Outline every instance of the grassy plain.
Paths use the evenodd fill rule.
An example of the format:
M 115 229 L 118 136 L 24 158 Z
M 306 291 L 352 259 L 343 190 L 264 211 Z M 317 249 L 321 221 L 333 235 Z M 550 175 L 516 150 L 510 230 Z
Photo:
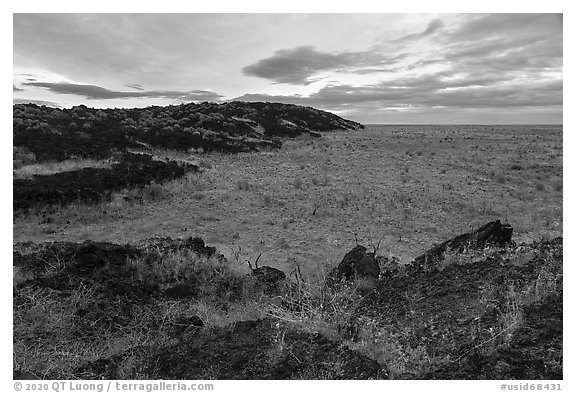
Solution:
M 365 130 L 324 134 L 321 139 L 299 138 L 287 141 L 279 151 L 244 153 L 234 155 L 213 153 L 179 158 L 199 161 L 206 170 L 164 185 L 169 192 L 142 204 L 127 202 L 120 194 L 111 202 L 96 206 L 74 206 L 54 211 L 47 210 L 14 219 L 14 241 L 82 241 L 86 239 L 136 243 L 152 236 L 180 237 L 198 235 L 229 257 L 239 252 L 241 259 L 253 259 L 262 252 L 261 264 L 290 269 L 294 262 L 311 269 L 336 264 L 355 243 L 355 235 L 362 244 L 376 242 L 383 236 L 380 253 L 389 253 L 407 262 L 436 243 L 497 218 L 513 225 L 515 241 L 527 241 L 562 235 L 562 126 L 383 126 L 370 126 Z
M 203 170 L 170 183 L 115 194 L 112 201 L 93 206 L 78 204 L 63 208 L 43 208 L 14 218 L 14 243 L 88 240 L 143 245 L 149 237 L 200 237 L 223 253 L 232 264 L 179 252 L 165 255 L 151 267 L 147 258 L 131 260 L 129 266 L 137 275 L 105 273 L 83 276 L 74 270 L 74 264 L 50 245 L 19 244 L 16 248 L 25 256 L 39 249 L 39 272 L 14 271 L 15 368 L 46 378 L 103 377 L 102 365 L 117 365 L 111 379 L 176 378 L 146 364 L 147 359 L 157 359 L 156 348 L 167 348 L 166 367 L 191 363 L 190 353 L 197 353 L 197 347 L 185 350 L 187 358 L 179 359 L 180 340 L 193 317 L 200 317 L 206 327 L 195 340 L 222 345 L 210 352 L 235 364 L 234 356 L 268 360 L 257 364 L 274 367 L 260 378 L 279 378 L 275 372 L 287 368 L 285 363 L 311 356 L 310 364 L 319 365 L 317 357 L 340 360 L 335 349 L 326 352 L 297 347 L 319 332 L 386 365 L 389 378 L 497 379 L 515 374 L 507 371 L 511 366 L 530 373 L 530 356 L 540 360 L 547 342 L 530 350 L 510 344 L 513 332 L 521 343 L 540 328 L 544 321 L 561 325 L 562 273 L 561 258 L 545 248 L 522 251 L 512 249 L 448 255 L 437 276 L 400 276 L 381 283 L 371 296 L 364 298 L 358 283 L 328 292 L 322 285 L 326 275 L 357 242 L 368 246 L 382 239 L 378 253 L 408 262 L 437 243 L 498 218 L 514 226 L 513 239 L 519 243 L 562 236 L 562 126 L 373 126 L 363 130 L 325 134 L 319 139 L 302 137 L 286 141 L 279 151 L 235 154 L 185 154 L 158 150 L 155 155 L 197 163 Z M 301 301 L 301 294 L 310 295 L 301 309 L 287 309 L 273 297 L 264 297 L 246 274 L 250 272 L 245 259 L 253 261 L 261 254 L 260 265 L 270 265 L 289 273 L 297 263 L 302 269 L 305 284 L 295 300 L 287 293 L 280 299 Z M 162 288 L 193 278 L 200 296 L 178 299 L 140 294 L 142 282 L 150 282 Z M 462 365 L 470 353 L 458 347 L 469 341 L 475 345 L 473 359 L 496 359 L 501 370 L 489 375 L 476 372 L 477 364 L 470 360 L 470 372 Z M 374 378 L 353 374 L 342 374 L 339 366 L 299 378 Z M 247 331 L 242 345 L 237 344 L 236 326 L 270 316 Z M 209 358 L 189 370 L 209 370 L 221 360 Z M 427 335 L 441 339 L 413 344 L 411 340 Z M 350 326 L 361 327 L 352 341 L 345 330 Z M 226 379 L 231 376 L 215 371 L 205 377 Z M 547 358 L 561 361 L 561 348 L 555 352 Z M 518 353 L 506 350 L 522 351 L 522 364 L 515 365 Z M 553 363 L 550 370 L 562 370 L 562 364 Z M 533 373 L 518 376 L 536 378 L 544 378 Z M 554 331 L 554 340 L 563 333 Z M 97 361 L 83 371 L 82 366 Z

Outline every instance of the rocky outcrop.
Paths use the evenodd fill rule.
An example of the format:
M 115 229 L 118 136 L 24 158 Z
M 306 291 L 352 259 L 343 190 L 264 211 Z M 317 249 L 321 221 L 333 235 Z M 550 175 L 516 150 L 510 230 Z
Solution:
M 282 288 L 286 282 L 286 274 L 279 269 L 268 266 L 258 266 L 258 262 L 259 256 L 255 263 L 255 269 L 248 261 L 251 271 L 251 277 L 255 279 L 257 287 L 261 288 L 265 293 L 272 294 L 278 294 L 282 292 Z
M 347 253 L 337 267 L 330 272 L 327 282 L 328 285 L 332 285 L 337 282 L 346 281 L 350 281 L 358 278 L 362 278 L 374 280 L 378 279 L 380 272 L 380 268 L 378 263 L 374 257 L 374 254 L 368 253 L 366 248 L 361 245 L 357 245 L 352 250 Z
M 51 160 L 59 161 L 73 157 L 100 158 L 109 157 L 112 151 L 124 151 L 129 148 L 153 147 L 186 151 L 199 148 L 203 151 L 246 152 L 266 148 L 279 148 L 283 137 L 292 138 L 306 133 L 317 138 L 321 132 L 365 128 L 362 124 L 342 118 L 329 112 L 290 104 L 263 102 L 236 102 L 217 103 L 191 103 L 174 106 L 125 109 L 94 109 L 82 105 L 67 109 L 43 107 L 32 104 L 18 104 L 13 106 L 13 129 L 14 161 L 23 164 L 29 157 L 40 162 Z M 78 119 L 82 119 L 82 127 L 78 126 Z
M 433 247 L 413 260 L 412 265 L 417 266 L 432 265 L 443 258 L 445 251 L 450 250 L 461 252 L 466 249 L 476 249 L 485 247 L 489 245 L 502 246 L 511 243 L 513 228 L 508 224 L 502 224 L 499 219 L 495 221 L 490 222 L 471 232 L 462 234 L 441 243 Z
M 189 164 L 185 164 L 171 160 L 163 161 L 155 160 L 151 155 L 125 153 L 120 160 L 109 168 L 84 168 L 76 170 L 60 172 L 47 175 L 39 175 L 29 179 L 13 179 L 13 209 L 15 213 L 25 212 L 35 207 L 59 205 L 63 206 L 75 203 L 99 204 L 104 200 L 111 200 L 112 193 L 122 191 L 126 189 L 138 189 L 154 183 L 160 183 L 182 177 L 187 173 L 197 171 L 199 167 Z
M 452 264 L 442 269 L 402 269 L 379 281 L 373 291 L 363 298 L 355 309 L 348 328 L 354 341 L 364 339 L 373 332 L 386 332 L 384 344 L 392 346 L 393 341 L 406 348 L 405 354 L 419 347 L 418 359 L 434 357 L 438 362 L 426 370 L 408 366 L 394 370 L 394 379 L 483 379 L 562 379 L 563 301 L 563 242 L 561 238 L 504 248 L 489 248 L 478 253 L 479 258 L 462 264 Z
M 176 344 L 156 347 L 138 347 L 106 359 L 102 359 L 80 366 L 75 372 L 76 376 L 85 379 L 105 378 L 110 379 L 119 379 L 122 374 L 122 366 L 130 356 L 139 362 L 138 367 L 146 375 L 165 380 L 204 379 L 284 380 L 291 379 L 385 379 L 388 374 L 387 368 L 370 358 L 320 334 L 300 331 L 285 323 L 270 319 L 239 321 L 227 326 L 186 332 Z

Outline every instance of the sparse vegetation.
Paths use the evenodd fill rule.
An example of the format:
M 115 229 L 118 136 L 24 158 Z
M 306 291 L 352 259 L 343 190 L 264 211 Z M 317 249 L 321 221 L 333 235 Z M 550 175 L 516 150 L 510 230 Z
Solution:
M 294 105 L 275 103 L 265 103 L 229 102 L 220 104 L 206 102 L 198 104 L 192 103 L 174 106 L 127 109 L 93 109 L 82 105 L 67 109 L 50 108 L 33 104 L 13 105 L 14 163 L 18 165 L 36 160 L 43 162 L 49 160 L 61 161 L 75 157 L 92 158 L 106 158 L 116 151 L 124 151 L 129 148 L 155 147 L 183 151 L 192 150 L 238 152 L 280 147 L 281 143 L 277 137 L 294 137 L 304 133 L 315 134 L 319 131 L 329 131 L 363 127 L 361 124 L 343 119 L 330 113 Z
M 15 283 L 15 367 L 51 379 L 101 376 L 152 379 L 168 375 L 148 362 L 178 347 L 236 330 L 237 324 L 249 323 L 259 327 L 246 337 L 248 348 L 260 348 L 266 368 L 282 364 L 293 356 L 315 356 L 310 347 L 304 355 L 302 337 L 325 337 L 326 343 L 340 342 L 349 350 L 357 351 L 358 360 L 377 368 L 367 374 L 349 374 L 339 367 L 318 370 L 307 378 L 319 378 L 326 375 L 357 377 L 367 375 L 397 379 L 457 377 L 482 375 L 499 379 L 533 376 L 553 380 L 561 375 L 561 347 L 556 340 L 543 356 L 532 343 L 527 348 L 520 337 L 536 329 L 556 339 L 562 317 L 556 313 L 548 317 L 548 324 L 540 326 L 534 312 L 546 313 L 548 301 L 561 302 L 562 282 L 562 240 L 520 246 L 524 251 L 518 253 L 516 246 L 463 252 L 458 260 L 448 251 L 438 273 L 431 271 L 424 273 L 386 258 L 385 273 L 374 283 L 362 279 L 325 286 L 327 274 L 321 270 L 317 276 L 303 273 L 298 263 L 283 284 L 270 293 L 270 283 L 232 263 L 198 240 L 175 241 L 168 239 L 152 239 L 141 248 L 83 244 L 19 245 L 16 258 L 17 276 Z M 211 356 L 216 356 L 229 345 L 235 345 L 232 353 L 247 350 L 234 344 L 237 335 L 223 335 Z M 177 366 L 185 372 L 210 372 L 209 364 L 191 364 Z M 533 356 L 556 365 L 551 368 L 535 365 L 525 369 L 522 364 Z M 103 270 L 94 266 L 94 256 L 114 261 Z M 58 354 L 63 344 L 75 361 L 65 363 Z M 515 351 L 515 363 L 511 364 L 506 351 Z M 490 362 L 509 366 L 493 369 Z M 299 372 L 289 375 L 294 378 L 303 377 Z M 253 372 L 239 367 L 238 373 Z M 241 260 L 241 250 L 237 248 L 237 259 Z M 190 374 L 169 374 L 183 378 Z M 62 290 L 73 295 L 61 297 Z M 454 294 L 452 286 L 463 290 Z M 213 377 L 223 377 L 220 370 Z M 482 361 L 474 367 L 479 355 Z M 43 341 L 50 336 L 50 345 Z M 257 261 L 251 271 L 259 268 Z M 256 374 L 241 374 L 252 378 Z
M 202 169 L 176 178 L 115 190 L 108 199 L 90 205 L 76 200 L 68 206 L 38 207 L 14 218 L 14 368 L 43 378 L 180 379 L 190 378 L 399 379 L 562 379 L 562 239 L 562 164 L 561 128 L 532 129 L 524 127 L 486 127 L 386 126 L 357 132 L 324 134 L 321 138 L 286 139 L 281 150 L 230 155 L 207 150 L 199 161 L 196 153 L 147 150 L 155 156 L 196 164 Z M 432 245 L 501 217 L 514 227 L 513 245 L 472 249 L 447 249 L 435 269 L 423 270 L 409 263 Z M 327 287 L 328 274 L 354 245 L 365 244 L 382 271 L 376 281 L 360 278 Z M 125 243 L 108 264 L 81 269 L 78 249 L 85 240 Z M 272 283 L 255 274 L 254 262 L 282 270 L 286 278 Z M 198 234 L 211 246 L 196 252 L 184 240 Z M 518 155 L 517 145 L 526 141 L 533 145 Z M 98 258 L 85 257 L 85 263 L 97 264 Z M 499 144 L 486 143 L 496 133 Z M 483 153 L 470 157 L 471 148 Z M 544 192 L 533 192 L 540 183 Z
M 250 191 L 255 189 L 254 185 L 245 180 L 238 180 L 236 183 L 238 190 L 243 191 Z
M 44 205 L 65 205 L 75 202 L 98 203 L 104 200 L 111 200 L 111 192 L 117 192 L 123 189 L 133 187 L 143 187 L 143 197 L 149 200 L 155 200 L 160 199 L 166 191 L 155 181 L 171 180 L 185 175 L 187 171 L 197 170 L 196 166 L 169 161 L 159 161 L 148 155 L 126 153 L 119 162 L 108 167 L 86 167 L 69 171 L 63 171 L 47 175 L 37 175 L 30 179 L 14 179 L 13 184 L 13 190 L 14 198 L 13 209 L 15 213 L 26 212 L 31 209 Z
M 81 160 L 66 160 L 58 162 L 37 163 L 19 166 L 14 168 L 13 175 L 15 179 L 29 179 L 39 175 L 45 176 L 63 172 L 68 172 L 86 168 L 92 168 L 109 169 L 114 162 L 110 159 L 105 160 L 83 159 Z

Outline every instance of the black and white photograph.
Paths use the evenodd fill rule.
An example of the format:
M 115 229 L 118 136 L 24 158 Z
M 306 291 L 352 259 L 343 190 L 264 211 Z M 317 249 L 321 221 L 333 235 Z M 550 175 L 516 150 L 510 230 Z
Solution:
M 495 381 L 492 391 L 529 390 L 528 380 L 546 390 L 564 390 L 563 320 L 563 13 L 255 13 L 140 13 L 135 2 L 134 13 L 13 13 L 12 210 L 12 372 L 15 385 L 34 380 L 71 381 L 60 391 L 101 391 L 96 381 L 156 381 L 155 390 L 218 390 L 219 380 L 382 380 L 372 387 L 383 393 L 389 381 Z

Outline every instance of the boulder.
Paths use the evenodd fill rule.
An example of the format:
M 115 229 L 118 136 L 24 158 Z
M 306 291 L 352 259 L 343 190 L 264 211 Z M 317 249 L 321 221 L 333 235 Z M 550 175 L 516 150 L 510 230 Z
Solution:
M 412 266 L 420 266 L 433 264 L 443 259 L 444 252 L 449 249 L 461 252 L 467 249 L 476 249 L 483 248 L 490 245 L 503 247 L 511 242 L 513 228 L 508 224 L 502 224 L 499 220 L 490 222 L 471 232 L 462 234 L 435 246 L 430 249 L 423 254 L 414 259 Z
M 260 254 L 255 262 L 255 269 L 249 261 L 247 262 L 251 270 L 250 276 L 256 281 L 258 287 L 260 287 L 265 293 L 272 294 L 279 294 L 282 290 L 282 288 L 286 282 L 286 274 L 279 269 L 268 266 L 258 266 L 258 261 L 261 256 Z
M 87 241 L 78 248 L 74 254 L 74 261 L 76 266 L 83 270 L 99 270 L 107 268 L 125 266 L 128 258 L 133 257 L 139 254 L 138 250 L 129 246 L 125 246 L 104 242 L 97 242 Z
M 359 245 L 357 245 L 345 255 L 343 259 L 338 266 L 331 271 L 328 278 L 328 284 L 332 284 L 336 282 L 345 281 L 351 281 L 359 278 L 374 279 L 372 280 L 378 279 L 381 271 L 378 263 L 372 253 L 368 253 L 366 247 Z
M 280 270 L 269 266 L 263 266 L 252 269 L 251 275 L 256 281 L 258 289 L 259 287 L 265 293 L 272 295 L 277 295 L 283 292 L 284 285 L 286 282 L 286 274 Z
M 258 280 L 262 282 L 271 284 L 276 283 L 285 279 L 286 278 L 286 274 L 280 270 L 269 266 L 262 266 L 252 270 L 252 275 L 258 278 Z
M 173 239 L 169 237 L 156 237 L 148 240 L 147 244 L 148 248 L 153 249 L 160 253 L 173 252 L 184 250 L 190 250 L 202 256 L 209 258 L 215 255 L 217 251 L 215 247 L 207 246 L 202 238 L 198 237 L 190 237 L 183 239 Z

